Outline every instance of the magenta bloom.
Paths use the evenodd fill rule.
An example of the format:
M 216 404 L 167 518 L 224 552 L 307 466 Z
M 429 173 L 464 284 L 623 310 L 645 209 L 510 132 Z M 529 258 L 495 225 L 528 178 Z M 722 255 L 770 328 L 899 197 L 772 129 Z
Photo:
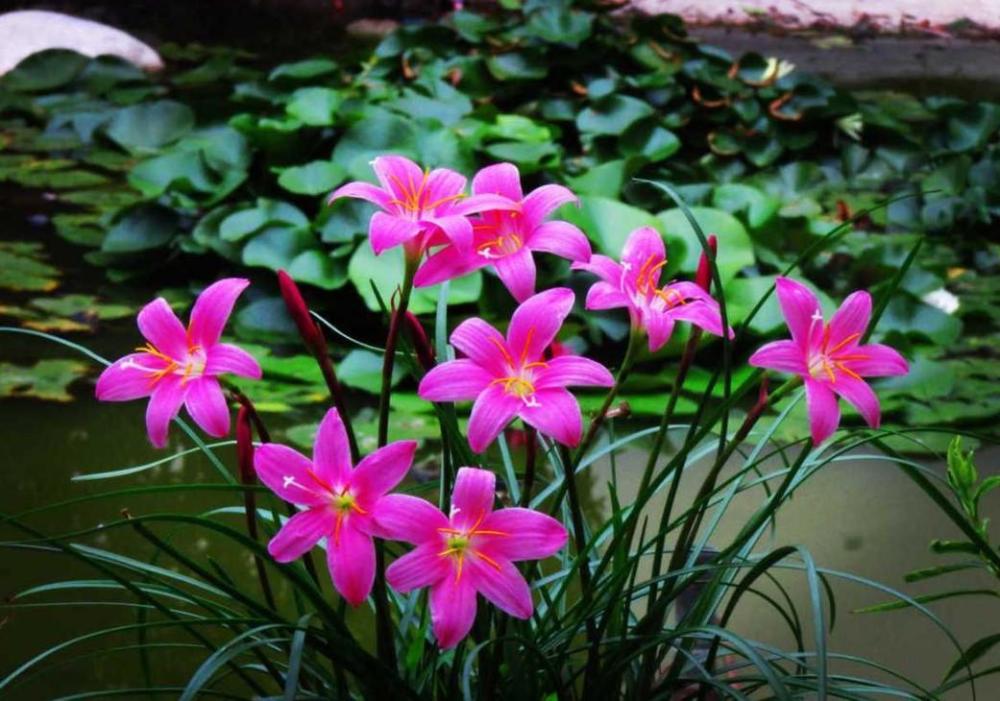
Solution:
M 469 633 L 475 617 L 477 592 L 509 615 L 527 620 L 534 610 L 529 586 L 512 562 L 545 558 L 557 552 L 567 542 L 567 531 L 558 521 L 549 516 L 530 509 L 508 508 L 493 511 L 495 476 L 486 470 L 463 466 L 458 472 L 452 497 L 450 518 L 429 502 L 415 497 L 396 494 L 385 497 L 377 521 L 387 537 L 413 544 L 417 548 L 391 564 L 386 571 L 387 582 L 396 590 L 405 593 L 418 588 L 430 587 L 430 609 L 434 634 L 441 648 L 451 649 Z
M 298 558 L 326 537 L 328 566 L 335 589 L 352 605 L 357 606 L 365 600 L 372 587 L 375 571 L 374 535 L 380 535 L 374 520 L 383 507 L 385 495 L 403 479 L 411 466 L 417 445 L 415 441 L 394 442 L 367 456 L 352 468 L 348 439 L 344 425 L 336 409 L 330 409 L 320 424 L 313 450 L 313 462 L 285 445 L 265 443 L 255 452 L 254 467 L 261 481 L 282 499 L 300 506 L 302 510 L 289 519 L 268 545 L 268 552 L 279 562 L 285 563 Z
M 402 243 L 409 257 L 420 258 L 427 245 L 451 242 L 465 250 L 472 246 L 473 230 L 467 215 L 488 209 L 512 207 L 505 198 L 494 196 L 465 197 L 466 178 L 457 172 L 447 169 L 422 170 L 417 164 L 402 156 L 388 155 L 375 158 L 371 165 L 382 187 L 361 181 L 345 184 L 332 193 L 330 201 L 343 197 L 359 198 L 375 204 L 383 210 L 372 215 L 369 232 L 372 249 L 377 254 Z
M 230 429 L 230 411 L 217 377 L 225 372 L 255 379 L 261 378 L 261 367 L 250 354 L 234 345 L 218 342 L 237 298 L 249 284 L 247 279 L 227 278 L 210 285 L 198 297 L 194 304 L 187 330 L 164 299 L 158 298 L 144 307 L 137 317 L 138 328 L 148 342 L 134 353 L 121 358 L 104 370 L 97 382 L 96 397 L 102 401 L 125 401 L 150 396 L 146 414 L 147 433 L 153 445 L 159 449 L 166 445 L 169 422 L 175 418 L 183 404 L 194 421 L 209 435 L 220 437 L 227 435 Z
M 559 206 L 577 199 L 571 191 L 561 185 L 544 185 L 534 190 L 525 197 L 522 193 L 519 171 L 512 163 L 502 163 L 481 169 L 472 180 L 473 196 L 496 195 L 509 201 L 509 208 L 483 211 L 473 223 L 473 247 L 469 249 L 450 244 L 428 258 L 418 271 L 414 279 L 415 287 L 429 286 L 464 275 L 486 266 L 493 266 L 501 280 L 518 302 L 522 302 L 535 292 L 536 271 L 532 251 L 544 251 L 573 261 L 586 262 L 591 258 L 591 248 L 585 235 L 575 226 L 564 221 L 545 221 L 546 217 Z
M 857 291 L 848 296 L 826 325 L 820 305 L 814 294 L 803 285 L 788 278 L 778 277 L 776 283 L 777 297 L 793 339 L 767 343 L 749 358 L 750 365 L 800 375 L 804 381 L 812 437 L 815 445 L 819 445 L 835 431 L 841 421 L 837 395 L 852 403 L 870 427 L 877 428 L 880 423 L 880 407 L 877 397 L 863 377 L 906 375 L 909 369 L 907 362 L 896 350 L 881 344 L 858 345 L 867 328 L 871 314 L 871 297 L 866 291 Z
M 677 321 L 686 321 L 720 337 L 723 333 L 718 303 L 702 288 L 692 282 L 675 282 L 659 287 L 660 270 L 667 264 L 665 248 L 660 233 L 650 227 L 642 227 L 631 232 L 624 246 L 620 265 L 605 255 L 594 255 L 588 263 L 575 263 L 572 267 L 595 273 L 601 280 L 590 288 L 586 300 L 586 309 L 597 310 L 624 307 L 628 309 L 633 330 L 643 329 L 647 334 L 650 351 L 656 351 L 668 341 Z M 728 336 L 733 337 L 731 328 Z
M 579 356 L 566 354 L 546 360 L 543 352 L 551 344 L 575 302 L 573 292 L 566 288 L 555 288 L 535 295 L 520 305 L 513 314 L 506 338 L 480 318 L 467 319 L 453 331 L 449 342 L 467 357 L 443 363 L 426 373 L 417 391 L 423 399 L 436 402 L 474 399 L 468 431 L 470 445 L 475 452 L 482 452 L 514 417 L 519 417 L 542 433 L 568 446 L 578 445 L 582 431 L 581 413 L 577 400 L 564 388 L 572 385 L 611 386 L 614 378 L 602 364 Z

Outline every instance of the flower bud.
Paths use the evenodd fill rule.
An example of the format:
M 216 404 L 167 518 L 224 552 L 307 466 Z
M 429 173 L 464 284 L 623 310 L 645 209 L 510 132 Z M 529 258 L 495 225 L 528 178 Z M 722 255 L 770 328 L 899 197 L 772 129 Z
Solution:
M 424 329 L 416 315 L 408 311 L 405 314 L 405 324 L 413 345 L 419 363 L 425 371 L 429 371 L 435 364 L 435 355 Z
M 253 465 L 253 449 L 252 440 L 253 436 L 249 413 L 249 409 L 245 404 L 241 404 L 237 414 L 236 429 L 237 459 L 239 470 L 239 477 L 242 484 L 252 484 L 255 480 L 255 471 Z
M 289 313 L 295 323 L 304 342 L 311 352 L 317 353 L 321 349 L 325 348 L 325 343 L 321 333 L 311 316 L 307 306 L 296 284 L 284 270 L 278 270 L 278 276 L 279 288 Z
M 697 285 L 706 291 L 710 289 L 712 277 L 710 261 L 704 250 L 699 259 L 695 280 Z M 716 234 L 710 234 L 707 239 L 708 246 L 711 250 L 713 259 L 716 256 L 718 247 Z

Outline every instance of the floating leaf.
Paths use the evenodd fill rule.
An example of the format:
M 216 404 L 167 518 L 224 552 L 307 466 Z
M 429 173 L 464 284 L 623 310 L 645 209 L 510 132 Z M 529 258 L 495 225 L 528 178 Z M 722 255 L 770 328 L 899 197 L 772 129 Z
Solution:
M 296 118 L 304 124 L 311 126 L 328 126 L 335 123 L 337 114 L 343 100 L 341 94 L 337 91 L 329 88 L 317 87 L 307 87 L 295 91 L 286 107 L 288 114 Z
M 142 252 L 166 246 L 179 232 L 177 215 L 174 211 L 160 205 L 144 204 L 127 211 L 110 230 L 102 243 L 101 250 L 106 253 L 131 253 Z
M 579 129 L 583 134 L 604 135 L 620 135 L 635 123 L 653 113 L 653 109 L 644 101 L 626 95 L 615 95 L 603 99 L 581 111 L 576 120 Z
M 327 194 L 335 187 L 346 179 L 347 173 L 339 164 L 328 161 L 314 161 L 304 165 L 281 169 L 278 182 L 283 188 L 296 194 L 312 195 Z
M 18 291 L 50 291 L 58 286 L 59 270 L 45 262 L 44 249 L 42 245 L 34 242 L 0 241 L 0 288 Z
M 29 366 L 0 362 L 0 397 L 15 398 L 32 398 L 51 401 L 66 402 L 73 400 L 72 396 L 67 389 L 72 383 L 86 374 L 88 368 L 86 364 L 74 360 L 46 359 Z
M 345 385 L 374 394 L 380 392 L 383 356 L 370 351 L 361 349 L 353 349 L 344 358 L 337 363 L 337 376 Z M 397 363 L 393 368 L 392 385 L 397 384 L 405 374 L 405 370 Z
M 141 151 L 160 148 L 177 140 L 191 130 L 194 125 L 194 114 L 190 108 L 183 104 L 168 99 L 121 108 L 112 118 L 105 131 L 108 137 L 129 151 Z

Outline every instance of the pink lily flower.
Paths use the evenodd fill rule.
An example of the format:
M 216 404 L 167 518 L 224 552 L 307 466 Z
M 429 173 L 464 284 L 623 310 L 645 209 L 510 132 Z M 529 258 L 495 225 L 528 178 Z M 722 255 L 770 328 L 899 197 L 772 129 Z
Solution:
M 751 365 L 799 375 L 804 379 L 811 432 L 814 445 L 819 445 L 835 431 L 841 421 L 837 395 L 853 405 L 872 429 L 880 425 L 880 405 L 874 392 L 862 378 L 903 375 L 910 371 L 907 362 L 895 349 L 881 344 L 858 345 L 869 324 L 872 304 L 870 295 L 864 291 L 857 291 L 848 296 L 826 325 L 818 299 L 807 287 L 788 278 L 778 277 L 775 291 L 793 339 L 768 343 L 755 352 L 748 361 Z
M 401 243 L 409 259 L 418 260 L 428 245 L 451 242 L 463 249 L 471 248 L 474 229 L 466 216 L 486 209 L 507 208 L 512 206 L 505 198 L 494 196 L 467 197 L 464 193 L 467 178 L 447 168 L 423 170 L 416 164 L 403 156 L 387 155 L 376 158 L 370 163 L 382 187 L 361 181 L 347 183 L 333 192 L 328 202 L 344 197 L 360 198 L 374 204 L 383 210 L 372 215 L 369 231 L 372 250 L 378 254 Z
M 458 471 L 451 502 L 451 513 L 448 517 L 428 501 L 407 495 L 394 494 L 385 497 L 377 521 L 387 537 L 413 544 L 417 547 L 391 564 L 386 571 L 387 582 L 401 594 L 423 587 L 430 587 L 429 603 L 434 634 L 441 649 L 451 649 L 467 635 L 475 620 L 478 592 L 503 611 L 516 618 L 527 619 L 533 614 L 533 603 L 529 586 L 513 563 L 518 561 L 541 559 L 551 556 L 565 545 L 568 535 L 561 523 L 548 515 L 524 508 L 506 508 L 494 511 L 495 475 L 488 470 L 464 467 Z
M 482 452 L 514 417 L 519 417 L 540 432 L 567 446 L 579 444 L 582 431 L 581 411 L 575 398 L 565 388 L 569 386 L 611 386 L 614 378 L 604 366 L 592 360 L 571 354 L 545 359 L 544 351 L 553 341 L 574 303 L 574 293 L 566 288 L 554 288 L 530 297 L 515 310 L 505 337 L 479 317 L 466 320 L 453 331 L 449 342 L 467 357 L 436 365 L 421 381 L 417 392 L 424 399 L 436 402 L 474 399 L 468 430 L 470 446 L 477 453 Z
M 218 341 L 237 298 L 249 284 L 248 279 L 228 278 L 213 283 L 199 295 L 192 308 L 189 325 L 186 329 L 165 300 L 158 298 L 144 307 L 137 316 L 138 328 L 148 342 L 134 353 L 121 358 L 104 370 L 96 383 L 96 398 L 102 401 L 125 401 L 145 397 L 150 398 L 146 414 L 147 431 L 151 443 L 159 449 L 166 445 L 169 425 L 184 404 L 192 419 L 209 435 L 219 437 L 227 435 L 230 429 L 230 412 L 217 376 L 226 373 L 259 380 L 262 368 L 251 355 L 237 346 Z
M 286 563 L 301 557 L 323 538 L 327 539 L 327 562 L 333 584 L 344 599 L 353 606 L 361 605 L 371 591 L 375 573 L 374 535 L 380 535 L 375 520 L 382 508 L 386 494 L 403 479 L 411 466 L 417 445 L 416 441 L 395 442 L 377 450 L 352 467 L 349 444 L 343 421 L 335 408 L 330 408 L 319 426 L 311 460 L 285 445 L 265 443 L 255 451 L 254 467 L 260 480 L 282 499 L 303 508 L 290 518 L 268 544 L 268 551 L 277 562 Z
M 569 189 L 559 185 L 544 185 L 523 196 L 518 168 L 511 163 L 502 163 L 481 169 L 473 178 L 472 189 L 474 196 L 495 195 L 510 201 L 509 209 L 485 210 L 473 224 L 473 244 L 471 250 L 455 245 L 448 245 L 429 257 L 417 272 L 414 281 L 415 287 L 432 286 L 487 266 L 492 266 L 504 284 L 518 302 L 523 302 L 535 292 L 536 272 L 532 251 L 547 252 L 576 262 L 587 262 L 591 256 L 591 247 L 585 235 L 575 226 L 564 221 L 544 221 L 549 214 L 563 204 L 578 200 Z
M 691 282 L 675 282 L 659 287 L 660 271 L 667 263 L 664 243 L 659 232 L 651 227 L 641 227 L 630 233 L 623 248 L 621 264 L 617 263 L 607 256 L 596 254 L 586 263 L 574 263 L 572 268 L 590 271 L 600 278 L 588 291 L 585 306 L 592 311 L 623 307 L 628 309 L 633 331 L 644 330 L 648 337 L 649 351 L 655 352 L 670 340 L 676 321 L 686 321 L 714 335 L 723 336 L 723 329 L 718 303 L 700 286 Z M 734 332 L 729 328 L 728 334 L 731 339 Z

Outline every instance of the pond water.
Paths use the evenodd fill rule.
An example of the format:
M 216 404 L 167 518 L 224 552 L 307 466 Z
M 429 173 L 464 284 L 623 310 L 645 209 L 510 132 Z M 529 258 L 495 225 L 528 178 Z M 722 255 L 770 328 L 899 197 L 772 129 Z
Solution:
M 955 537 L 956 530 L 905 475 L 886 461 L 850 460 L 826 468 L 804 485 L 781 511 L 775 530 L 764 537 L 759 548 L 796 543 L 809 549 L 819 565 L 871 578 L 914 595 L 943 589 L 943 582 L 905 586 L 901 577 L 910 570 L 943 563 L 927 549 L 931 539 Z M 71 482 L 73 476 L 148 462 L 165 455 L 150 448 L 143 431 L 143 403 L 99 404 L 93 399 L 90 381 L 75 385 L 76 401 L 63 404 L 20 399 L 0 399 L 0 510 L 9 513 L 113 488 L 219 480 L 212 468 L 200 454 L 187 455 L 139 475 L 108 482 Z M 887 595 L 850 583 L 835 581 L 838 614 L 829 649 L 870 658 L 899 670 L 921 683 L 932 687 L 957 655 L 943 634 L 915 610 L 878 614 L 852 614 L 853 609 L 887 600 Z M 112 597 L 98 593 L 84 596 L 88 605 L 21 609 L 3 621 L 0 636 L 4 672 L 48 645 L 97 628 L 134 622 L 133 610 L 107 605 Z M 122 508 L 134 513 L 169 512 L 199 513 L 235 502 L 222 494 L 178 492 L 153 498 L 133 496 L 96 501 L 34 517 L 29 523 L 49 534 L 69 532 L 120 519 Z M 125 652 L 61 668 L 12 691 L 5 699 L 39 699 L 75 691 L 110 688 L 133 678 L 138 660 L 133 653 Z M 0 212 L 9 225 L 2 235 L 14 239 L 32 235 L 44 239 L 66 275 L 66 291 L 86 291 L 139 301 L 148 297 L 149 290 L 113 288 L 79 260 L 79 252 L 57 242 L 47 226 L 28 227 L 23 214 Z M 33 584 L 98 575 L 64 556 L 33 550 L 4 550 L 0 563 L 0 594 L 6 596 Z M 977 599 L 958 599 L 934 604 L 934 610 L 964 645 L 996 630 L 997 616 Z M 251 558 L 204 535 L 177 531 L 177 542 L 196 555 L 212 559 L 235 577 L 253 579 Z M 741 633 L 766 643 L 790 647 L 793 641 L 768 607 L 748 599 L 733 623 Z M 0 361 L 28 362 L 39 357 L 70 357 L 71 353 L 39 339 L 5 335 L 0 336 Z M 80 543 L 115 550 L 140 559 L 148 559 L 152 547 L 121 528 L 113 532 L 81 536 Z M 135 330 L 129 320 L 79 341 L 111 356 L 134 346 Z M 760 504 L 760 489 L 739 495 L 712 540 L 723 544 Z M 173 650 L 155 662 L 157 682 L 182 684 L 194 654 Z M 606 517 L 609 468 L 603 464 L 583 484 L 594 520 Z M 634 491 L 646 456 L 639 450 L 623 452 L 616 464 L 622 496 Z M 804 616 L 809 609 L 804 578 L 790 571 L 783 579 Z M 979 575 L 951 577 L 950 588 L 996 588 L 996 582 Z M 681 501 L 692 499 L 700 472 L 696 464 L 688 469 L 680 493 Z M 1000 698 L 1000 684 L 988 681 L 979 685 L 980 699 Z M 982 451 L 978 461 L 984 473 L 1000 456 L 1000 451 L 992 449 Z M 121 637 L 98 641 L 102 645 L 128 645 L 134 639 Z M 368 632 L 364 611 L 355 629 L 363 636 Z M 189 446 L 173 433 L 171 451 Z M 220 452 L 226 464 L 234 464 L 231 447 Z M 82 598 L 49 594 L 34 601 Z M 21 537 L 6 527 L 0 533 L 4 540 Z M 948 698 L 973 698 L 965 688 Z M 94 643 L 81 646 L 79 652 L 97 649 Z M 992 515 L 1000 516 L 994 499 Z

